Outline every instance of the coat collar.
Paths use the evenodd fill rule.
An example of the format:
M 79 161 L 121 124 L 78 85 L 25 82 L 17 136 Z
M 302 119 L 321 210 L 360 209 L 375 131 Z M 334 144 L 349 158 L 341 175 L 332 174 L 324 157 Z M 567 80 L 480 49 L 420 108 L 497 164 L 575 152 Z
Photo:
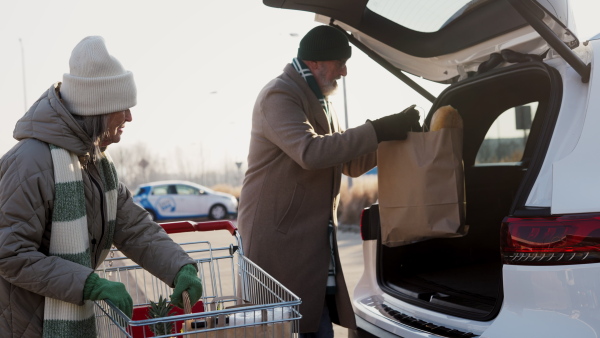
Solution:
M 298 87 L 302 90 L 302 94 L 306 97 L 309 104 L 309 109 L 304 113 L 308 116 L 313 117 L 319 127 L 321 132 L 327 134 L 331 134 L 333 131 L 329 123 L 326 115 L 318 99 L 306 82 L 297 72 L 291 64 L 287 64 L 284 69 L 284 73 L 291 78 Z M 331 108 L 332 116 L 332 121 L 334 125 L 337 124 L 337 118 Z
M 61 101 L 59 92 L 60 84 L 55 84 L 48 89 L 32 106 L 21 119 L 17 122 L 13 133 L 13 137 L 18 140 L 29 138 L 34 138 L 43 142 L 56 145 L 73 153 L 79 156 L 87 154 L 92 145 L 92 141 L 72 115 L 67 110 Z

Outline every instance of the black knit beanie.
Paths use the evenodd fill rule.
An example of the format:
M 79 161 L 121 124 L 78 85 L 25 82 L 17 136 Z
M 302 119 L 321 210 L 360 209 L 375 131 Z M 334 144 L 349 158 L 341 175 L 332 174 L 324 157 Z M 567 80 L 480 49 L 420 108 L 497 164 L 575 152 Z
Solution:
M 330 26 L 322 25 L 312 29 L 301 39 L 297 57 L 302 60 L 315 61 L 322 61 L 346 59 L 350 58 L 351 54 L 351 48 L 347 36 L 339 30 Z

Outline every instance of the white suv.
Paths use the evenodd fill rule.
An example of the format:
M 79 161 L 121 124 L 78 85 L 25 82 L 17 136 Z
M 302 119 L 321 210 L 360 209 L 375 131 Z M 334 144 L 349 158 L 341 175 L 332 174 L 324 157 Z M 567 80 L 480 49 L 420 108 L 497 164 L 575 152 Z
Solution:
M 437 108 L 450 104 L 458 110 L 464 121 L 464 159 L 467 236 L 460 238 L 428 240 L 397 247 L 381 245 L 377 204 L 365 210 L 362 225 L 365 271 L 354 292 L 353 300 L 360 336 L 395 337 L 600 337 L 600 131 L 600 82 L 600 67 L 600 40 L 578 42 L 568 0 L 286 0 L 264 0 L 265 5 L 315 12 L 318 20 L 348 32 L 352 43 L 401 79 L 407 80 L 402 71 L 449 85 L 437 98 L 407 79 L 409 84 L 433 103 L 425 123 Z

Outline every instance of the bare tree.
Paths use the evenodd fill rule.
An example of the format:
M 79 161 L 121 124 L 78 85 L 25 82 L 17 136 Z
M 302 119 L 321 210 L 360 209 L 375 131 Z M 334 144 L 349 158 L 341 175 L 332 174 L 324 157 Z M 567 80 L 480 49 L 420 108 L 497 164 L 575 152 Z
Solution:
M 205 162 L 203 158 L 203 149 L 201 145 L 199 154 L 194 153 L 198 149 L 185 149 L 178 146 L 166 155 L 161 155 L 151 149 L 145 143 L 137 143 L 129 146 L 120 146 L 110 151 L 115 163 L 120 180 L 131 189 L 142 183 L 171 179 L 192 181 L 209 187 L 220 184 L 226 184 L 235 187 L 239 185 L 239 174 L 240 170 L 233 161 L 225 161 L 220 165 L 214 167 L 222 169 L 207 171 Z

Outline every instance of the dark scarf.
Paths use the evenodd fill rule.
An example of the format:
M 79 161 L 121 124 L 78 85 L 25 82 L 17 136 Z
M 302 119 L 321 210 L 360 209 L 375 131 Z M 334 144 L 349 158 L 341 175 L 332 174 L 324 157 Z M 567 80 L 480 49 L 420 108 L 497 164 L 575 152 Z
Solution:
M 302 76 L 318 99 L 327 117 L 329 124 L 332 124 L 331 114 L 329 110 L 329 106 L 328 102 L 326 98 L 323 94 L 314 76 L 310 70 L 303 61 L 295 57 L 292 61 L 293 66 L 300 76 Z

